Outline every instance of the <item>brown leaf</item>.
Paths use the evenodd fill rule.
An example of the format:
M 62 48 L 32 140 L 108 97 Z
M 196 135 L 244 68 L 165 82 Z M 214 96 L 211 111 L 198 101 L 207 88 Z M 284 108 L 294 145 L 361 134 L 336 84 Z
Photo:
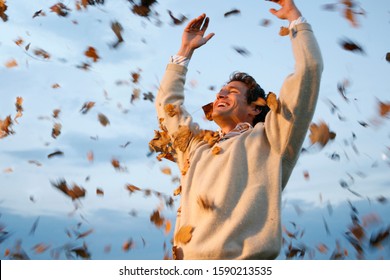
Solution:
M 170 233 L 172 225 L 171 226 L 171 222 L 170 220 L 166 220 L 165 223 L 165 227 L 164 232 L 166 235 Z
M 211 102 L 203 106 L 202 107 L 203 110 L 206 118 L 207 120 L 211 121 L 213 120 L 212 116 L 213 108 L 213 102 Z
M 285 36 L 289 35 L 290 31 L 290 29 L 286 27 L 282 27 L 284 26 L 280 27 L 279 35 L 281 36 Z
M 182 226 L 175 235 L 174 239 L 175 241 L 175 243 L 179 243 L 186 244 L 192 239 L 192 234 L 194 230 L 195 229 L 191 226 L 187 225 L 188 226 Z
M 136 191 L 140 191 L 141 190 L 140 188 L 135 186 L 136 185 L 128 184 L 126 185 L 126 189 L 130 191 L 130 193 L 132 193 Z
M 335 133 L 330 131 L 328 126 L 323 122 L 319 122 L 321 123 L 318 125 L 314 123 L 313 122 L 310 126 L 310 133 L 309 137 L 312 144 L 318 143 L 323 147 L 327 144 L 329 140 L 333 140 L 336 136 L 336 134 Z
M 176 115 L 180 114 L 180 108 L 175 105 L 171 104 L 166 104 L 164 107 L 164 111 L 166 112 L 168 116 L 173 117 Z
M 99 196 L 104 196 L 104 192 L 101 188 L 97 188 L 96 190 L 96 194 Z
M 188 18 L 183 15 L 180 15 L 180 18 L 175 17 L 171 11 L 169 10 L 167 11 L 170 17 L 171 18 L 174 25 L 180 25 L 186 21 L 187 19 Z
M 85 237 L 91 234 L 91 233 L 95 230 L 92 229 L 88 230 L 82 233 L 78 234 L 76 239 L 80 239 Z
M 229 11 L 225 13 L 224 12 L 224 17 L 228 17 L 232 15 L 239 15 L 241 13 L 240 10 L 236 9 L 233 9 Z
M 187 126 L 183 126 L 181 125 L 177 131 L 173 134 L 173 147 L 176 149 L 178 149 L 183 152 L 186 150 L 193 135 L 189 127 Z
M 89 101 L 87 102 L 85 102 L 80 110 L 80 112 L 84 114 L 88 113 L 90 109 L 94 107 L 95 103 L 96 102 Z
M 163 224 L 165 219 L 164 218 L 160 216 L 160 212 L 157 210 L 155 210 L 150 217 L 150 221 L 156 225 L 156 227 L 160 228 Z
M 69 11 L 72 11 L 69 8 L 62 3 L 58 3 L 50 7 L 51 11 L 55 13 L 60 16 L 65 17 L 67 16 Z
M 275 94 L 273 92 L 269 92 L 266 98 L 266 101 L 267 105 L 272 111 L 277 112 L 279 111 L 279 101 Z
M 387 52 L 386 55 L 386 61 L 389 62 L 390 62 L 390 52 Z
M 60 123 L 54 123 L 52 130 L 51 136 L 55 139 L 61 134 L 61 130 L 62 126 Z
M 86 195 L 86 190 L 83 188 L 75 184 L 74 183 L 72 188 L 70 188 L 68 187 L 67 182 L 63 179 L 61 179 L 57 182 L 51 182 L 52 186 L 56 188 L 61 191 L 72 199 L 72 201 L 83 197 Z
M 173 193 L 174 196 L 176 196 L 180 194 L 181 194 L 182 188 L 181 184 L 180 186 L 175 189 Z
M 121 24 L 118 22 L 116 21 L 111 23 L 111 28 L 112 30 L 115 34 L 117 38 L 117 41 L 111 45 L 111 47 L 116 48 L 118 47 L 120 43 L 124 42 L 124 40 L 122 36 L 123 28 Z
M 8 15 L 4 13 L 6 12 L 4 11 L 6 11 L 8 7 L 5 3 L 5 0 L 1 0 L 0 3 L 0 18 L 2 18 L 2 19 L 5 23 L 8 19 Z
M 317 245 L 316 248 L 320 253 L 325 254 L 328 252 L 328 247 L 325 245 L 327 244 L 321 243 Z
M 44 244 L 45 243 L 40 243 L 38 244 L 37 244 L 32 248 L 36 254 L 40 254 L 45 252 L 46 251 L 50 248 L 50 245 Z
M 161 172 L 167 175 L 171 175 L 172 173 L 171 168 L 167 167 L 163 167 L 162 169 L 161 167 Z
M 381 117 L 386 117 L 390 112 L 390 103 L 386 103 L 379 101 L 378 100 L 379 113 Z
M 98 119 L 101 124 L 101 125 L 106 126 L 110 124 L 110 121 L 109 120 L 104 114 L 100 113 L 98 115 Z
M 87 50 L 84 53 L 85 55 L 93 60 L 93 62 L 97 62 L 100 58 L 98 54 L 97 53 L 96 49 L 93 47 L 89 46 Z
M 122 246 L 123 251 L 127 252 L 128 251 L 134 248 L 135 245 L 133 239 L 128 239 L 130 240 L 125 241 L 123 245 Z
M 45 16 L 45 13 L 41 10 L 43 9 L 40 10 L 35 12 L 33 16 L 31 17 L 34 18 L 40 16 Z
M 9 115 L 3 120 L 0 119 L 0 139 L 5 137 L 9 135 L 14 133 L 14 132 L 11 127 L 12 127 L 13 124 L 11 116 Z
M 49 154 L 47 157 L 50 158 L 57 156 L 63 156 L 64 154 L 62 151 L 58 150 L 54 152 Z
M 360 54 L 365 54 L 365 52 L 361 46 L 351 40 L 346 38 L 339 41 L 339 43 L 343 49 L 348 51 L 362 53 Z
M 222 149 L 218 146 L 214 146 L 212 149 L 212 151 L 211 151 L 213 155 L 215 155 L 220 154 L 220 153 Z
M 18 66 L 18 64 L 16 60 L 14 59 L 12 59 L 8 61 L 5 63 L 5 66 L 8 68 L 13 68 Z
M 37 56 L 39 56 L 45 59 L 50 59 L 50 57 L 51 57 L 49 53 L 42 49 L 38 49 L 40 48 L 34 50 L 34 54 Z

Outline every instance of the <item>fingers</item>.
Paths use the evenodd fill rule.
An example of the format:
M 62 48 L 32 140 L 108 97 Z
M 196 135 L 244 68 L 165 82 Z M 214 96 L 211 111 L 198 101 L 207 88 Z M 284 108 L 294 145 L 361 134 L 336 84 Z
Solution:
M 198 30 L 204 31 L 206 30 L 208 25 L 209 19 L 204 13 L 196 18 L 192 19 L 188 24 L 186 28 L 192 30 L 193 30 L 200 31 Z

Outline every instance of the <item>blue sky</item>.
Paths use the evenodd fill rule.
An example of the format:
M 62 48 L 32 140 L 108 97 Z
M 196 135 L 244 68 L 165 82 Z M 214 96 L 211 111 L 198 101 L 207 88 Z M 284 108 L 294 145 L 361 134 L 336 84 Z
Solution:
M 158 126 L 153 103 L 143 99 L 143 93 L 155 93 L 169 57 L 178 50 L 183 26 L 174 26 L 167 12 L 192 18 L 204 12 L 210 17 L 209 31 L 217 33 L 208 44 L 196 52 L 190 64 L 186 89 L 186 108 L 202 127 L 216 129 L 214 125 L 204 120 L 201 106 L 213 100 L 216 90 L 225 83 L 230 73 L 236 70 L 250 72 L 266 90 L 277 93 L 284 79 L 294 68 L 289 39 L 278 35 L 280 26 L 288 24 L 273 17 L 267 10 L 275 5 L 266 1 L 177 1 L 160 1 L 152 9 L 159 14 L 146 19 L 133 14 L 127 1 L 106 1 L 106 5 L 75 11 L 75 1 L 63 1 L 71 10 L 68 17 L 60 17 L 49 10 L 57 1 L 15 1 L 7 1 L 9 21 L 0 23 L 0 119 L 16 114 L 14 102 L 18 96 L 24 97 L 23 115 L 13 127 L 16 133 L 0 140 L 0 224 L 13 234 L 0 245 L 0 256 L 20 238 L 31 258 L 50 258 L 49 253 L 38 255 L 30 251 L 33 245 L 47 240 L 53 248 L 69 241 L 63 230 L 82 223 L 82 230 L 95 229 L 85 240 L 92 250 L 92 258 L 117 259 L 162 259 L 164 242 L 169 245 L 171 236 L 150 222 L 150 214 L 157 209 L 173 223 L 174 209 L 165 206 L 159 198 L 138 193 L 130 195 L 124 185 L 129 184 L 170 195 L 179 184 L 176 179 L 179 173 L 175 165 L 166 161 L 159 162 L 149 154 L 148 143 Z M 323 148 L 311 146 L 308 137 L 303 145 L 308 151 L 303 153 L 283 194 L 284 205 L 283 216 L 284 224 L 290 229 L 292 220 L 305 230 L 302 242 L 314 247 L 319 242 L 327 243 L 331 252 L 337 238 L 346 246 L 350 246 L 343 235 L 351 221 L 349 203 L 359 205 L 359 217 L 375 213 L 382 219 L 371 227 L 373 232 L 389 225 L 389 203 L 379 203 L 378 197 L 390 198 L 390 160 L 388 119 L 378 116 L 378 100 L 389 103 L 389 85 L 390 64 L 384 58 L 390 50 L 390 37 L 385 35 L 390 23 L 390 3 L 385 0 L 359 2 L 366 15 L 356 15 L 359 26 L 354 28 L 343 16 L 341 11 L 325 11 L 322 5 L 337 2 L 300 0 L 296 2 L 305 17 L 312 25 L 321 48 L 325 64 L 319 100 L 313 122 L 324 121 L 337 136 Z M 76 204 L 50 185 L 61 178 L 79 184 L 87 190 L 87 195 Z M 124 42 L 116 50 L 108 47 L 116 38 L 109 24 L 117 20 L 123 27 Z M 346 38 L 360 44 L 366 53 L 348 52 L 340 47 L 339 41 Z M 94 63 L 83 54 L 90 45 L 97 50 L 101 60 Z M 131 252 L 123 252 L 120 246 L 131 237 L 137 245 Z M 383 251 L 367 254 L 367 258 L 390 257 L 388 243 Z M 62 123 L 61 134 L 55 139 L 50 135 L 54 122 Z M 338 93 L 337 84 L 349 80 L 346 90 L 347 101 Z M 50 60 L 35 56 L 33 52 L 38 47 L 50 53 Z M 84 102 L 95 101 L 95 105 L 86 115 L 80 112 Z M 110 125 L 103 127 L 96 118 L 100 112 L 108 117 Z M 118 159 L 126 171 L 116 171 L 110 163 L 113 158 Z M 39 224 L 33 237 L 28 234 L 33 223 L 39 217 Z M 89 72 L 76 67 L 84 62 L 92 64 Z M 57 150 L 63 151 L 65 156 L 48 158 L 49 154 Z M 130 103 L 133 90 L 140 90 L 140 98 Z M 131 72 L 140 72 L 139 83 L 132 82 Z M 238 8 L 241 14 L 224 17 L 224 13 Z M 247 49 L 248 56 L 239 55 L 233 47 Z M 109 254 L 101 254 L 105 244 L 113 244 Z M 330 237 L 324 229 L 324 218 L 333 231 Z M 51 116 L 54 109 L 62 110 L 57 120 Z M 6 68 L 6 62 L 17 61 L 17 67 Z M 166 166 L 172 169 L 171 176 L 160 171 Z M 331 113 L 330 101 L 338 107 L 336 113 Z M 96 188 L 104 189 L 104 196 L 96 196 Z M 47 15 L 31 18 L 40 9 Z M 88 152 L 95 154 L 93 162 L 87 160 Z M 20 38 L 25 41 L 21 47 L 14 43 Z M 260 25 L 264 19 L 271 20 L 268 26 Z M 340 182 L 346 182 L 351 189 L 342 188 Z M 317 252 L 315 258 L 330 258 Z M 41 166 L 29 163 L 30 159 L 39 162 Z M 330 159 L 332 155 L 339 155 L 339 160 Z M 369 125 L 365 128 L 358 122 L 365 122 Z M 136 210 L 137 217 L 128 214 Z M 125 148 L 119 146 L 131 141 Z M 83 240 L 71 240 L 78 244 Z M 356 257 L 351 253 L 348 258 Z

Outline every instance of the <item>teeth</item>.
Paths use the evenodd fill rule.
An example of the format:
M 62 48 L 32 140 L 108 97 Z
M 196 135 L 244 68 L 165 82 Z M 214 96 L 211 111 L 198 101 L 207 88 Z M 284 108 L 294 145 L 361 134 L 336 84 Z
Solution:
M 225 103 L 220 103 L 219 102 L 218 107 L 227 107 L 227 104 Z

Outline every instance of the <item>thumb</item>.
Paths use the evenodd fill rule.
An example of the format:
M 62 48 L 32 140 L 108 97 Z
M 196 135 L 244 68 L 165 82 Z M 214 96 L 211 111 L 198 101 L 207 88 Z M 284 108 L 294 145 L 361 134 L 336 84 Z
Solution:
M 206 41 L 207 43 L 215 34 L 216 33 L 211 33 L 206 36 L 204 38 Z
M 277 12 L 279 11 L 273 8 L 272 8 L 268 11 L 271 11 L 269 12 L 276 16 Z

